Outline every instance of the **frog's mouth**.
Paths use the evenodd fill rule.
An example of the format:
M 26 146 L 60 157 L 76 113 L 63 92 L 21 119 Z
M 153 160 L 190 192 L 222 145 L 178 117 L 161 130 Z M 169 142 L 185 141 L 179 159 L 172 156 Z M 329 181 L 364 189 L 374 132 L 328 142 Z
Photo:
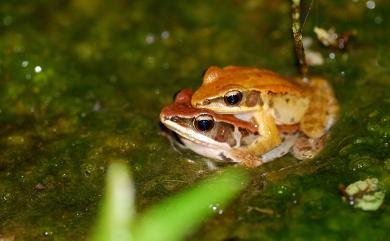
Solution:
M 165 119 L 163 123 L 170 129 L 176 133 L 181 137 L 186 139 L 192 142 L 209 148 L 224 149 L 229 149 L 231 148 L 228 143 L 221 142 L 215 141 L 215 140 L 204 135 L 200 132 L 197 131 L 192 128 L 183 126 L 171 120 L 167 119 Z
M 228 162 L 238 162 L 242 161 L 238 159 L 231 155 L 230 150 L 231 149 L 222 149 L 214 147 L 209 147 L 202 144 L 195 143 L 188 139 L 183 137 L 181 137 L 181 141 L 182 141 L 184 145 L 196 153 L 202 156 L 208 157 L 213 159 Z

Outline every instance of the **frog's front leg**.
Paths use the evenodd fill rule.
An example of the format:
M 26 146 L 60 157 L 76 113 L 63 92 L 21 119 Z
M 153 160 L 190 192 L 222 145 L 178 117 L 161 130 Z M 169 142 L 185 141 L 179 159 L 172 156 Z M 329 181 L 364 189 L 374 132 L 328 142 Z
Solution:
M 273 117 L 267 111 L 259 110 L 254 112 L 252 117 L 255 124 L 258 128 L 258 133 L 259 137 L 251 144 L 245 149 L 249 152 L 257 155 L 261 155 L 276 147 L 281 143 L 281 139 L 280 134 Z

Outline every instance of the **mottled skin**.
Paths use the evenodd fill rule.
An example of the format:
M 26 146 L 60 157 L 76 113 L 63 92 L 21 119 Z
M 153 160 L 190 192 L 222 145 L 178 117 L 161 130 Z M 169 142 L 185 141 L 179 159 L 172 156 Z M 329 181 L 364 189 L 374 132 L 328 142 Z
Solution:
M 339 110 L 339 106 L 336 98 L 335 98 L 333 90 L 328 81 L 322 78 L 313 77 L 307 87 L 310 91 L 310 103 L 309 107 L 300 122 L 301 131 L 311 138 L 319 138 L 323 136 L 336 121 Z
M 311 138 L 319 138 L 324 135 L 335 121 L 337 114 L 339 108 L 332 89 L 328 82 L 324 79 L 316 77 L 312 78 L 309 85 L 301 84 L 295 81 L 281 76 L 271 71 L 262 69 L 247 67 L 229 66 L 224 68 L 214 67 L 210 67 L 206 72 L 204 76 L 202 85 L 194 94 L 191 101 L 192 105 L 197 108 L 206 108 L 214 111 L 218 113 L 233 114 L 239 118 L 242 118 L 253 123 L 257 126 L 260 137 L 257 142 L 250 147 L 252 152 L 258 154 L 262 154 L 267 152 L 271 149 L 280 144 L 280 131 L 276 126 L 284 126 L 284 129 L 296 129 L 296 126 L 303 133 L 302 137 Z M 226 102 L 226 97 L 238 91 L 241 95 L 241 99 L 239 103 L 233 105 Z

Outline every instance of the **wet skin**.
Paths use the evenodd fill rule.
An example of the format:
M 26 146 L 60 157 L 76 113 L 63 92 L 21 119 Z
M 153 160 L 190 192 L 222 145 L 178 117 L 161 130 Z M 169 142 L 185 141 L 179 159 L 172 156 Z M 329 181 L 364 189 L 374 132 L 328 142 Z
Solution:
M 287 153 L 294 144 L 299 135 L 298 131 L 295 127 L 279 126 L 278 133 L 280 133 L 281 144 L 265 153 L 260 155 L 253 151 L 256 147 L 257 142 L 261 137 L 256 126 L 251 122 L 245 121 L 229 114 L 218 114 L 208 109 L 199 109 L 192 107 L 190 102 L 193 93 L 191 89 L 184 89 L 178 93 L 173 103 L 165 107 L 160 114 L 160 119 L 163 124 L 173 131 L 178 134 L 181 140 L 188 148 L 201 155 L 222 161 L 237 162 L 245 166 L 252 167 L 257 166 L 266 161 L 270 161 Z M 308 151 L 308 148 L 294 147 L 294 155 L 303 156 L 301 150 Z
M 229 66 L 223 68 L 211 67 L 205 72 L 202 85 L 194 94 L 191 101 L 192 105 L 197 108 L 207 108 L 218 113 L 233 114 L 238 118 L 252 122 L 258 129 L 260 137 L 251 147 L 253 152 L 257 154 L 263 154 L 281 144 L 281 132 L 278 126 L 285 130 L 299 130 L 302 134 L 302 138 L 317 139 L 325 135 L 336 120 L 339 107 L 330 84 L 324 78 L 313 77 L 308 84 L 295 80 L 286 78 L 268 70 L 249 67 Z

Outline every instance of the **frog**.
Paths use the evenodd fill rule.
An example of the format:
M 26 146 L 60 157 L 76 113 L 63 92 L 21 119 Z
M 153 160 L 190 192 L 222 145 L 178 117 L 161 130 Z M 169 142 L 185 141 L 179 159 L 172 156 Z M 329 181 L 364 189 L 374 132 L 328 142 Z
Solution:
M 214 66 L 208 68 L 203 77 L 203 82 L 193 95 L 191 101 L 192 106 L 196 108 L 206 108 L 221 114 L 231 114 L 238 118 L 252 122 L 258 129 L 259 137 L 256 143 L 251 145 L 252 152 L 261 155 L 281 144 L 281 134 L 279 126 L 288 129 L 298 130 L 301 134 L 299 143 L 306 148 L 295 148 L 296 150 L 305 149 L 309 153 L 299 156 L 302 158 L 307 157 L 311 158 L 321 150 L 324 142 L 319 141 L 336 121 L 339 111 L 339 107 L 331 85 L 326 79 L 319 77 L 312 77 L 309 83 L 305 83 L 299 78 L 288 78 L 270 70 L 253 67 L 229 66 L 222 68 Z M 319 139 L 316 145 L 311 145 L 311 139 Z M 312 153 L 309 149 L 310 145 L 314 147 Z
M 230 114 L 219 114 L 209 109 L 199 108 L 195 108 L 191 105 L 191 101 L 193 93 L 192 89 L 187 88 L 180 91 L 176 96 L 173 103 L 164 107 L 160 114 L 160 122 L 178 135 L 184 146 L 201 155 L 220 161 L 240 164 L 247 167 L 255 167 L 275 159 L 284 155 L 289 152 L 298 137 L 296 131 L 282 128 L 279 130 L 283 133 L 281 137 L 281 144 L 260 156 L 255 152 L 251 151 L 251 147 L 260 137 L 257 127 L 253 123 L 238 118 Z

